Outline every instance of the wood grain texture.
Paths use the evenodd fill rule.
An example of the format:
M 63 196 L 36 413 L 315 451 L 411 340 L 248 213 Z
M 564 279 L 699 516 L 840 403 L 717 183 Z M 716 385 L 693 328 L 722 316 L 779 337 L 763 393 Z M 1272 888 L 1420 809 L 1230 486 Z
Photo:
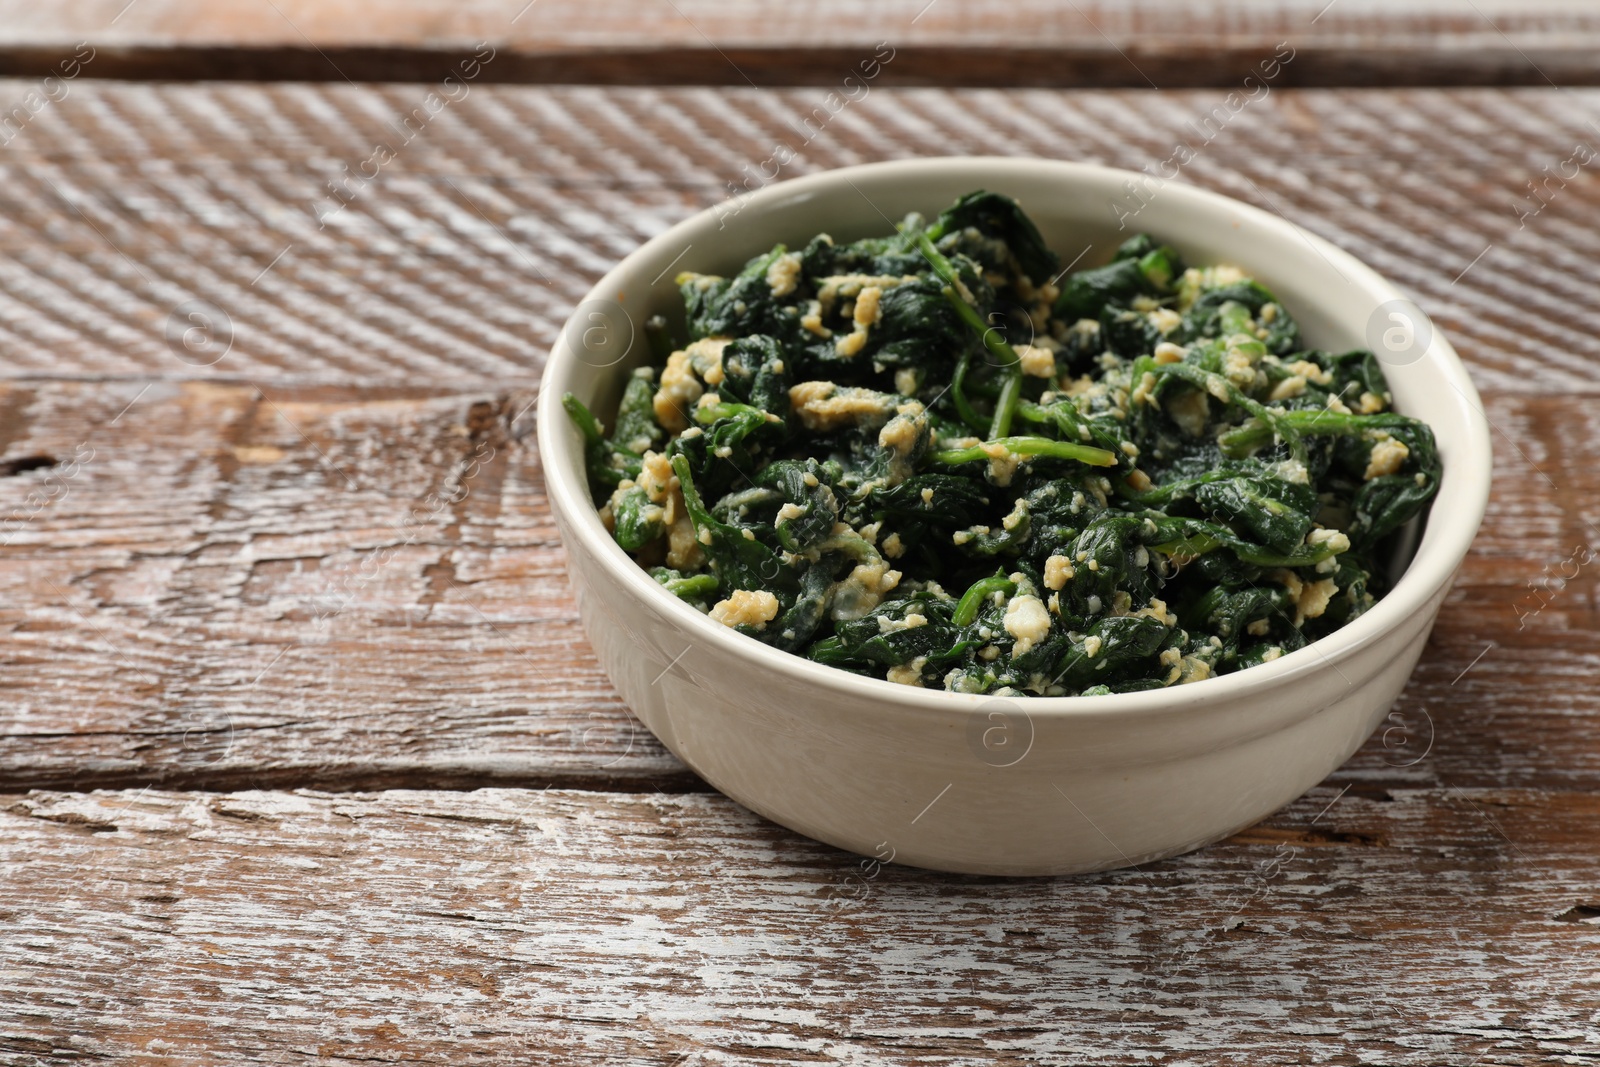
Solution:
M 1178 177 L 1281 213 L 1370 263 L 1411 292 L 1470 361 L 1482 389 L 1543 393 L 1600 387 L 1600 341 L 1585 324 L 1600 316 L 1600 192 L 1587 170 L 1559 178 L 1577 143 L 1594 144 L 1600 91 L 1274 91 L 1244 108 L 1206 144 L 1195 132 L 1225 93 L 877 90 L 832 116 L 807 144 L 802 121 L 826 103 L 823 91 L 549 89 L 477 85 L 404 138 L 394 126 L 426 103 L 426 87 L 140 86 L 78 82 L 19 131 L 0 155 L 0 375 L 17 376 L 158 377 L 397 385 L 438 380 L 475 388 L 533 384 L 559 325 L 593 280 L 645 239 L 740 188 L 782 144 L 798 152 L 780 177 L 873 160 L 945 154 L 1015 154 L 1157 169 L 1181 139 L 1200 148 Z M 200 298 L 226 313 L 232 348 L 207 366 L 179 359 L 166 335 L 175 309 Z M 357 174 L 380 143 L 396 154 L 343 208 L 328 183 Z M 31 84 L 0 81 L 0 101 L 23 98 Z M 1559 180 L 1535 200 L 1526 187 L 1548 171 Z
M 1366 796 L 1323 788 L 1248 833 L 1187 857 L 1079 879 L 985 880 L 869 863 L 776 829 L 717 796 L 638 796 L 533 791 L 189 794 L 148 791 L 12 797 L 0 813 L 0 1051 L 12 1062 L 171 1064 L 210 1062 L 650 1064 L 1286 1063 L 1337 1064 L 1582 1064 L 1600 1053 L 1600 990 L 1595 797 L 1512 790 L 1397 790 Z
M 527 429 L 528 393 L 451 394 L 448 390 L 272 390 L 207 383 L 160 384 L 139 394 L 134 385 L 11 386 L 3 392 L 13 452 L 57 462 L 0 481 L 11 522 L 1 563 L 4 685 L 9 697 L 0 757 L 28 781 L 175 780 L 216 784 L 329 781 L 443 784 L 487 778 L 668 785 L 685 775 L 623 708 L 583 640 L 531 448 L 511 436 Z
M 768 147 L 810 98 L 804 93 L 480 88 L 436 118 L 364 194 L 319 231 L 312 215 L 317 177 L 355 154 L 409 98 L 407 89 L 83 86 L 23 133 L 0 159 L 0 365 L 8 382 L 0 398 L 0 582 L 0 649 L 11 708 L 0 730 L 0 787 L 125 785 L 381 787 L 503 782 L 680 789 L 695 781 L 628 716 L 582 643 L 538 475 L 529 412 L 545 347 L 588 284 L 632 246 L 718 196 L 717 176 Z M 1593 396 L 1600 387 L 1600 344 L 1583 323 L 1600 310 L 1600 266 L 1583 253 L 1600 217 L 1591 182 L 1575 181 L 1518 231 L 1500 184 L 1559 141 L 1570 117 L 1552 92 L 1272 93 L 1192 164 L 1197 181 L 1278 207 L 1411 287 L 1472 364 L 1498 431 L 1495 497 L 1482 536 L 1397 718 L 1341 774 L 1367 782 L 1592 788 L 1598 775 L 1594 567 L 1563 563 L 1600 537 Z M 1027 152 L 1140 166 L 1213 95 L 903 92 L 876 93 L 837 116 L 794 165 L 795 174 L 837 163 L 949 150 Z M 192 352 L 167 339 L 173 309 L 197 298 L 224 308 L 232 347 Z M 1528 687 L 1528 662 L 1548 668 Z
M 1226 0 L 1202 4 L 1171 0 L 995 3 L 970 0 L 821 0 L 801 5 L 772 0 L 677 0 L 642 4 L 623 0 L 342 0 L 277 0 L 269 4 L 215 5 L 199 0 L 75 0 L 46 6 L 5 0 L 0 8 L 8 34 L 0 49 L 0 71 L 43 75 L 81 40 L 95 43 L 97 77 L 427 81 L 442 77 L 455 54 L 490 41 L 499 55 L 485 76 L 494 81 L 750 85 L 833 84 L 882 41 L 898 52 L 884 80 L 897 85 L 1026 85 L 1159 88 L 1230 85 L 1282 41 L 1292 40 L 1302 56 L 1286 79 L 1296 85 L 1593 84 L 1600 75 L 1600 15 L 1580 0 L 1483 0 L 1467 5 L 1447 0 Z

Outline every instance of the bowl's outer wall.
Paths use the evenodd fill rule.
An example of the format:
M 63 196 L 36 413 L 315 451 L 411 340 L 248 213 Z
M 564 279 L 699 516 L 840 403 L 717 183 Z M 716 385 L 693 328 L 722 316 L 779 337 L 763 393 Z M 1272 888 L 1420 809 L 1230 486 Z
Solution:
M 646 616 L 625 592 L 579 565 L 575 572 L 584 623 L 604 668 L 636 715 L 680 758 L 725 794 L 778 823 L 845 849 L 919 866 L 970 873 L 1009 875 L 1063 874 L 1121 866 L 1187 850 L 1250 824 L 1303 793 L 1354 752 L 1384 717 L 1403 687 L 1422 650 L 1438 606 L 1410 618 L 1388 645 L 1370 645 L 1338 667 L 1351 681 L 1330 674 L 1315 692 L 1262 692 L 1208 716 L 1177 709 L 1163 721 L 1145 720 L 1133 731 L 1113 720 L 1031 715 L 1028 700 L 998 701 L 980 716 L 974 737 L 973 713 L 956 707 L 941 713 L 838 699 L 775 686 L 773 677 L 752 661 L 716 655 L 684 642 L 674 621 Z
M 1053 874 L 1118 866 L 1186 850 L 1258 820 L 1318 782 L 1350 755 L 1383 719 L 1413 668 L 1487 500 L 1488 432 L 1466 373 L 1442 337 L 1419 362 L 1387 368 L 1398 407 L 1435 427 L 1446 469 L 1445 486 L 1404 584 L 1410 607 L 1390 611 L 1381 632 L 1369 625 L 1387 600 L 1346 631 L 1368 623 L 1366 639 L 1352 642 L 1339 633 L 1266 668 L 1196 685 L 1167 690 L 1159 703 L 1123 699 L 999 701 L 908 692 L 781 656 L 717 626 L 657 588 L 604 534 L 584 487 L 580 443 L 557 403 L 566 390 L 603 412 L 614 406 L 625 371 L 649 360 L 641 337 L 601 359 L 577 360 L 565 336 L 552 355 L 540 402 L 541 458 L 586 628 L 602 665 L 634 711 L 667 746 L 715 787 L 768 818 L 844 848 L 926 867 L 989 874 Z M 591 295 L 619 302 L 633 323 L 682 307 L 671 277 L 679 270 L 726 273 L 779 241 L 797 245 L 821 229 L 842 240 L 884 231 L 910 209 L 932 214 L 964 192 L 983 186 L 1018 197 L 1065 262 L 1091 242 L 1079 265 L 1095 263 L 1134 229 L 1118 232 L 1111 208 L 1131 175 L 1093 167 L 1011 160 L 932 160 L 851 169 L 772 187 L 732 217 L 698 216 L 628 258 Z M 1376 307 L 1399 293 L 1333 247 L 1240 204 L 1173 186 L 1151 201 L 1136 221 L 1198 263 L 1230 262 L 1262 279 L 1297 317 L 1310 344 L 1331 349 L 1369 347 L 1364 330 Z

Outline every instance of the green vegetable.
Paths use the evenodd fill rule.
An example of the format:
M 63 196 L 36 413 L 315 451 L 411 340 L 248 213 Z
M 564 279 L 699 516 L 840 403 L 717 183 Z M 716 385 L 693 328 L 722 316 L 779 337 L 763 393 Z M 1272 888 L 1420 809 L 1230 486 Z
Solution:
M 1072 442 L 1055 440 L 1037 436 L 1001 437 L 982 444 L 935 452 L 930 457 L 934 463 L 952 465 L 976 461 L 987 461 L 992 457 L 985 449 L 997 447 L 1017 456 L 1044 456 L 1075 461 L 1095 466 L 1112 466 L 1116 464 L 1116 456 L 1109 451 Z
M 959 198 L 953 206 L 942 213 L 927 233 L 932 240 L 947 239 L 956 247 L 982 261 L 986 268 L 1003 271 L 1014 266 L 1035 285 L 1042 285 L 1054 276 L 1059 267 L 1058 258 L 1046 245 L 1036 226 L 1014 199 L 985 191 L 977 191 Z M 969 229 L 977 232 L 977 241 L 967 238 Z
M 571 392 L 563 395 L 563 406 L 583 436 L 586 469 L 592 490 L 598 494 L 602 488 L 615 487 L 622 481 L 639 473 L 639 455 L 605 437 L 602 427 L 589 410 Z
M 753 536 L 745 536 L 750 527 L 719 521 L 705 507 L 695 487 L 687 458 L 679 454 L 672 459 L 672 467 L 679 480 L 687 512 L 701 543 L 706 546 L 711 568 L 723 588 L 751 590 L 795 586 L 793 571 L 781 563 L 775 552 Z
M 1144 234 L 1125 242 L 1107 262 L 1057 278 L 1059 263 L 1019 204 L 982 190 L 963 197 L 930 224 L 913 214 L 888 235 L 840 244 L 825 236 L 753 257 L 735 276 L 680 275 L 688 337 L 674 337 L 662 316 L 645 324 L 655 365 L 627 378 L 611 435 L 575 397 L 563 401 L 583 440 L 587 478 L 617 540 L 671 593 L 769 645 L 857 674 L 970 693 L 1054 695 L 1123 693 L 1199 680 L 1276 659 L 1351 621 L 1383 595 L 1396 531 L 1425 512 L 1439 485 L 1440 459 L 1429 427 L 1390 410 L 1391 394 L 1372 353 L 1305 350 L 1295 321 L 1264 285 L 1227 266 L 1187 267 L 1175 250 Z
M 1056 316 L 1069 323 L 1085 319 L 1098 319 L 1107 307 L 1124 308 L 1137 296 L 1158 296 L 1168 293 L 1174 278 L 1183 273 L 1182 261 L 1175 251 L 1166 246 L 1156 247 L 1148 236 L 1139 235 L 1124 243 L 1108 265 L 1076 272 L 1064 280 L 1055 307 Z
M 639 455 L 658 446 L 665 439 L 665 433 L 655 420 L 653 411 L 654 377 L 646 368 L 628 378 L 618 411 L 614 439 L 635 455 Z
M 716 592 L 720 585 L 715 575 L 707 574 L 683 575 L 669 568 L 659 567 L 651 569 L 652 576 L 663 586 L 680 598 L 693 603 L 704 604 L 705 598 Z
M 963 321 L 976 332 L 981 342 L 995 356 L 1002 371 L 1002 383 L 990 428 L 990 437 L 1002 437 L 1007 434 L 1019 396 L 1022 376 L 1019 357 L 1013 348 L 983 319 L 962 294 L 963 286 L 952 264 L 936 249 L 927 234 L 918 237 L 919 247 L 945 284 L 941 292 Z

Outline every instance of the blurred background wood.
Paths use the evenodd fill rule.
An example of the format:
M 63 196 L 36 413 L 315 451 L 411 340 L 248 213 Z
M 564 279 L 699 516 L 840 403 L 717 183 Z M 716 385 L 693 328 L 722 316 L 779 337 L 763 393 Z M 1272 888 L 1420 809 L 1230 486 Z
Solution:
M 1161 0 L 1056 2 L 1052 0 L 819 0 L 799 4 L 781 0 L 365 0 L 337 3 L 315 0 L 220 4 L 199 0 L 75 0 L 52 4 L 0 1 L 0 74 L 43 75 L 79 40 L 96 45 L 96 76 L 138 78 L 435 81 L 447 74 L 456 56 L 485 41 L 497 50 L 487 80 L 538 83 L 784 85 L 837 83 L 882 41 L 895 51 L 882 77 L 885 85 L 1175 88 L 1234 85 L 1282 42 L 1290 41 L 1297 55 L 1282 84 L 1300 86 L 1590 84 L 1600 81 L 1600 10 L 1586 0 L 1214 0 Z

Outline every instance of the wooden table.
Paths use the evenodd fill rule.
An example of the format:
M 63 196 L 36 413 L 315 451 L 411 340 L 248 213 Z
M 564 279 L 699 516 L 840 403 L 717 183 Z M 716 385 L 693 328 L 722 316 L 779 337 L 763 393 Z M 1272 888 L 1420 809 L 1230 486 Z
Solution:
M 930 86 L 1233 87 L 1280 43 L 1291 42 L 1296 56 L 1275 79 L 1283 86 L 1600 84 L 1600 12 L 1590 0 L 1092 0 L 737 0 L 277 0 L 224 4 L 203 0 L 0 0 L 0 70 L 44 76 L 80 41 L 94 44 L 96 77 L 432 81 L 443 77 L 460 54 L 480 42 L 492 43 L 496 56 L 479 76 L 492 82 L 836 86 L 880 42 L 895 50 L 881 83 Z
M 1600 654 L 1594 550 L 1600 518 L 1600 193 L 1588 169 L 1530 202 L 1525 184 L 1597 140 L 1600 90 L 1538 88 L 1272 89 L 1204 148 L 1183 179 L 1268 207 L 1346 248 L 1408 288 L 1469 360 L 1497 434 L 1491 511 L 1410 686 L 1383 730 L 1330 779 L 1261 825 L 1194 855 L 1090 877 L 1007 881 L 877 867 L 764 822 L 705 787 L 629 716 L 584 645 L 542 489 L 530 411 L 544 354 L 568 310 L 602 271 L 650 235 L 718 198 L 819 104 L 825 89 L 488 85 L 444 105 L 407 144 L 391 123 L 423 106 L 433 84 L 153 84 L 81 78 L 30 116 L 0 151 L 0 664 L 0 1062 L 658 1064 L 1593 1063 L 1600 1054 Z M 999 153 L 1152 165 L 1227 92 L 884 87 L 834 116 L 786 173 L 917 154 Z M 327 222 L 330 182 L 390 142 L 397 157 Z M 39 82 L 0 81 L 0 100 L 22 100 Z

